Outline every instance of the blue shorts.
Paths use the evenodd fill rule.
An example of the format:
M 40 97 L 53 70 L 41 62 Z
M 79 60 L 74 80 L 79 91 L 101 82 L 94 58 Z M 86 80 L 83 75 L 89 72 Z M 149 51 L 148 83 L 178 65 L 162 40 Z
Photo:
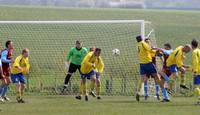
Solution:
M 194 85 L 200 85 L 200 75 L 196 75 L 198 76 L 195 76 L 193 80 L 195 81 L 193 81 Z
M 140 64 L 140 73 L 141 75 L 150 74 L 157 73 L 156 66 L 151 62 L 152 63 L 144 64 Z
M 169 66 L 169 69 L 171 73 L 174 73 L 178 72 L 178 68 L 177 65 L 173 65 Z
M 81 74 L 81 79 L 85 79 L 85 78 L 89 79 L 96 74 L 96 72 L 92 70 L 90 73 L 86 74 Z
M 26 82 L 25 83 L 25 78 L 23 74 L 21 73 L 17 74 L 11 74 L 11 79 L 13 83 L 20 83 L 25 84 Z
M 102 75 L 98 72 L 96 72 L 96 79 L 100 80 L 101 76 Z

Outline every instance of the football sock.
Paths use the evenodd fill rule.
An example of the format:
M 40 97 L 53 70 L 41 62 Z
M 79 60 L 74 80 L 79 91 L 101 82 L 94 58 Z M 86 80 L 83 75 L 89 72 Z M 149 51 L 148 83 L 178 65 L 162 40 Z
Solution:
M 148 96 L 148 82 L 144 82 L 144 88 L 145 96 Z

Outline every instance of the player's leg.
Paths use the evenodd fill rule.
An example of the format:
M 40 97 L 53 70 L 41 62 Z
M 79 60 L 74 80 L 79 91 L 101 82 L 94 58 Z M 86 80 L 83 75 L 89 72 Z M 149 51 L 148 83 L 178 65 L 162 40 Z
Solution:
M 78 94 L 75 98 L 79 100 L 81 100 L 83 95 L 83 79 L 85 78 L 81 79 L 80 84 L 80 90 L 79 88 L 80 92 L 79 90 L 79 96 Z
M 161 79 L 157 71 L 155 66 L 153 65 L 151 65 L 150 67 L 149 65 L 149 69 L 151 67 L 151 69 L 150 69 L 153 77 L 154 77 L 156 82 L 159 84 L 162 90 L 163 98 L 163 102 L 169 102 L 170 100 L 167 90 L 165 88 L 164 84 L 162 84 Z
M 160 87 L 155 78 L 154 77 L 155 86 L 156 96 L 159 101 L 160 99 L 160 94 L 159 96 Z
M 188 86 L 187 88 L 185 81 L 186 82 L 185 72 L 180 72 L 180 87 L 184 89 L 189 90 Z
M 170 80 L 169 89 L 169 93 L 173 94 L 174 92 L 173 88 L 175 84 L 175 82 L 178 76 L 178 69 L 176 65 L 171 65 L 169 68 L 171 73 Z
M 90 81 L 90 95 L 93 95 L 91 96 L 96 97 L 96 94 L 94 92 L 96 80 L 96 76 L 93 76 Z
M 146 69 L 147 67 L 146 66 L 148 65 L 144 64 L 140 64 L 140 73 L 141 77 L 139 81 L 137 89 L 136 99 L 139 103 L 140 99 L 140 92 L 142 87 L 142 83 L 144 83 L 144 82 L 147 78 L 146 73 L 147 73 Z
M 144 89 L 144 93 L 145 99 L 146 101 L 149 96 L 148 88 L 149 90 L 148 82 L 148 78 L 150 78 L 150 75 L 148 73 L 147 75 L 143 77 Z
M 6 101 L 10 101 L 10 99 L 6 96 L 8 89 L 8 87 L 11 82 L 10 78 L 11 77 L 7 76 L 3 78 L 2 83 L 2 90 L 0 96 L 2 98 Z
M 21 103 L 25 103 L 25 102 L 22 97 L 23 97 L 25 86 L 25 78 L 23 74 L 19 74 L 19 88 L 20 100 L 17 102 Z
M 3 79 L 3 85 L 4 83 L 3 87 L 2 92 L 0 96 L 3 98 L 5 99 L 3 100 L 9 101 L 11 100 L 7 97 L 6 93 L 7 94 L 9 84 L 11 83 L 10 74 L 10 67 L 6 67 L 8 66 L 1 68 L 3 69 L 3 73 L 5 77 Z
M 76 71 L 78 68 L 78 66 L 72 63 L 71 62 L 68 70 L 68 72 L 65 78 L 64 83 L 63 91 L 61 92 L 65 92 L 64 91 L 67 87 L 69 83 L 71 77 L 74 72 L 76 72 Z
M 100 93 L 101 89 L 101 79 L 100 81 L 101 76 L 100 73 L 97 73 L 96 76 L 96 87 L 97 99 L 101 99 Z
M 198 97 L 197 104 L 198 105 L 200 105 L 200 75 L 195 75 L 197 76 L 194 76 L 193 82 L 194 86 L 194 90 L 197 97 Z
M 0 102 L 5 102 L 4 98 L 2 96 L 3 90 L 4 92 L 4 88 L 6 85 L 4 79 L 5 78 L 1 78 L 0 93 Z

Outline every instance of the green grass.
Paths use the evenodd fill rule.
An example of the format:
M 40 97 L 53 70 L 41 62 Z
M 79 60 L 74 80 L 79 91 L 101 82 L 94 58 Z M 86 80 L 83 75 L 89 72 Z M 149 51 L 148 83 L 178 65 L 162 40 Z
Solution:
M 121 114 L 128 115 L 179 115 L 177 114 L 184 115 L 199 115 L 200 110 L 199 107 L 194 105 L 196 99 L 192 98 L 182 98 L 178 97 L 172 99 L 172 102 L 168 103 L 163 103 L 156 101 L 158 100 L 153 99 L 146 101 L 142 100 L 140 103 L 136 102 L 134 98 L 132 97 L 103 97 L 103 99 L 102 100 L 90 99 L 88 103 L 83 100 L 79 101 L 74 99 L 74 97 L 68 96 L 29 96 L 25 98 L 27 102 L 28 103 L 23 104 L 19 104 L 14 101 L 14 97 L 11 97 L 13 101 L 8 103 L 2 104 L 0 104 L 0 114 L 3 115 L 18 115 L 16 114 L 25 115 L 79 115 L 123 115 Z
M 134 38 L 138 33 L 133 25 L 106 25 L 102 26 L 96 25 L 91 26 L 75 25 L 56 25 L 58 26 L 40 25 L 0 25 L 0 32 L 1 46 L 8 39 L 13 39 L 15 46 L 15 58 L 20 51 L 24 46 L 29 48 L 31 52 L 30 58 L 31 62 L 31 68 L 30 85 L 31 87 L 46 86 L 46 87 L 58 85 L 59 86 L 63 84 L 63 80 L 65 76 L 64 62 L 66 54 L 73 45 L 74 47 L 74 41 L 79 38 L 84 41 L 84 45 L 88 48 L 94 45 L 103 48 L 103 53 L 102 55 L 106 65 L 106 70 L 102 79 L 103 89 L 102 91 L 105 92 L 105 82 L 112 76 L 115 81 L 113 82 L 114 92 L 120 94 L 122 85 L 122 78 L 127 77 L 129 83 L 128 88 L 129 88 L 127 94 L 132 94 L 132 87 L 136 84 L 133 84 L 134 80 L 138 77 L 138 70 L 136 56 L 137 54 L 135 40 Z M 186 43 L 190 43 L 191 39 L 195 38 L 200 39 L 200 11 L 189 11 L 167 10 L 157 10 L 123 9 L 101 9 L 79 8 L 71 8 L 25 7 L 20 7 L 0 6 L 0 20 L 104 20 L 133 19 L 131 20 L 142 19 L 151 21 L 155 30 L 157 42 L 158 46 L 162 47 L 162 44 L 169 42 L 175 47 Z M 112 48 L 119 48 L 122 56 L 115 58 L 112 57 Z M 73 80 L 76 88 L 79 83 L 79 75 L 77 73 Z M 190 58 L 187 58 L 186 62 L 190 65 Z

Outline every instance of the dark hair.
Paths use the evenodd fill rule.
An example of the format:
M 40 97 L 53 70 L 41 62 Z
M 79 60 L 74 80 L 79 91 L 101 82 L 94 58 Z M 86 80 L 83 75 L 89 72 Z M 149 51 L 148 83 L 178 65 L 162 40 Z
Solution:
M 197 48 L 198 46 L 198 41 L 195 39 L 194 38 L 191 42 L 192 47 Z
M 8 41 L 7 40 L 5 44 L 6 48 L 8 48 L 9 44 L 13 41 L 9 40 Z
M 97 51 L 101 52 L 101 49 L 100 48 L 96 48 L 95 51 L 96 53 Z
M 152 40 L 150 38 L 145 38 L 145 40 L 143 41 Z
M 82 42 L 80 40 L 76 40 L 76 44 L 81 44 Z
M 142 39 L 141 35 L 140 35 L 136 37 L 137 42 L 143 41 L 142 40 Z
M 172 48 L 170 43 L 165 43 L 164 46 L 170 48 L 171 49 Z

